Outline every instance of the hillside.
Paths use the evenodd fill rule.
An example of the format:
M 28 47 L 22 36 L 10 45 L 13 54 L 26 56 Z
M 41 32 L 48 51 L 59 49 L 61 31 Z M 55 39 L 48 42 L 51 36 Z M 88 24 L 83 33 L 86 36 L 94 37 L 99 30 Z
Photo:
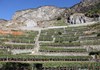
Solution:
M 23 10 L 17 11 L 15 13 L 12 18 L 12 20 L 9 20 L 6 25 L 0 27 L 3 29 L 9 29 L 24 30 L 32 30 L 40 28 L 44 28 L 56 26 L 66 26 L 70 24 L 90 23 L 95 21 L 99 21 L 100 20 L 99 16 L 100 12 L 99 13 L 100 8 L 99 10 L 100 1 L 98 0 L 82 0 L 81 2 L 75 5 L 70 8 L 66 9 L 67 8 L 60 8 L 53 6 L 44 6 L 36 8 Z M 4 21 L 3 23 L 5 23 Z
M 53 6 L 42 6 L 44 7 L 40 7 L 35 9 L 30 9 L 18 11 L 15 13 L 10 23 L 11 23 L 8 27 L 15 25 L 16 26 L 20 28 L 26 28 L 24 27 L 28 28 L 41 27 L 43 27 L 54 26 L 54 22 L 56 26 L 57 25 L 56 21 L 57 23 L 57 18 L 62 16 L 62 14 L 63 14 L 65 9 L 64 8 L 60 8 Z M 63 22 L 63 21 L 64 20 L 60 21 Z M 59 26 L 59 23 L 58 24 Z M 20 26 L 22 27 L 19 27 Z
M 68 12 L 71 13 L 75 13 L 76 12 L 81 13 L 85 13 L 89 11 L 90 10 L 95 9 L 95 7 L 98 7 L 99 10 L 98 4 L 99 6 L 100 0 L 81 0 L 81 2 L 73 6 L 67 10 L 66 9 L 67 14 Z
M 24 68 L 27 70 L 32 70 L 32 68 L 38 70 L 53 70 L 57 69 L 61 70 L 63 69 L 68 70 L 74 68 L 73 70 L 77 69 L 91 69 L 89 68 L 96 70 L 98 69 L 99 70 L 100 63 L 100 51 L 100 23 L 96 23 L 98 24 L 95 24 L 87 26 L 79 26 L 73 27 L 71 26 L 59 28 L 55 28 L 45 29 L 38 31 L 19 31 L 23 34 L 0 34 L 0 39 L 1 43 L 0 50 L 0 61 L 2 61 L 0 64 L 2 65 L 1 69 L 6 70 L 6 69 L 10 69 L 14 67 L 16 68 L 19 70 L 22 68 Z M 8 66 L 11 65 L 14 66 L 12 67 Z M 31 65 L 33 65 L 35 66 L 33 68 Z M 19 32 L 17 31 L 11 31 L 14 32 Z M 38 67 L 36 66 L 35 65 L 39 65 Z M 9 65 L 7 65 L 8 63 Z M 19 65 L 20 64 L 22 65 Z
M 1 30 L 4 26 L 5 29 L 5 25 L 9 22 L 8 21 L 4 19 L 0 19 L 0 28 Z
M 99 17 L 100 13 L 100 3 L 96 4 L 96 5 L 91 7 L 91 9 L 89 9 L 86 13 L 85 11 L 86 16 L 93 17 L 97 17 L 95 16 Z
M 0 21 L 0 70 L 100 70 L 100 8 L 99 10 L 100 4 L 99 6 L 100 2 L 99 0 L 82 0 L 81 2 L 68 9 L 64 8 L 60 8 L 53 6 L 43 6 L 38 8 L 16 11 L 11 20 L 7 20 L 9 21 L 2 19 Z

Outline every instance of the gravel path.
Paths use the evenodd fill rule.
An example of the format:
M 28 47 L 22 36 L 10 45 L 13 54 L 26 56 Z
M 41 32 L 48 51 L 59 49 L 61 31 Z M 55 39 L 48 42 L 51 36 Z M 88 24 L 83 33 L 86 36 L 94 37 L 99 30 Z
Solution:
M 34 55 L 38 54 L 40 46 L 39 43 L 39 39 L 41 32 L 41 30 L 39 30 L 39 32 L 35 40 L 35 46 L 33 51 L 32 54 L 36 54 Z

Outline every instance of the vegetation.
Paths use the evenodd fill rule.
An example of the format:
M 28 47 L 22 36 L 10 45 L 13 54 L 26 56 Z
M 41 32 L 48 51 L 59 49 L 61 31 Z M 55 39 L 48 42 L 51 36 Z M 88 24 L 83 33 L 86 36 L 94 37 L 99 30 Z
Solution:
M 91 56 L 49 56 L 35 55 L 28 55 L 24 54 L 16 55 L 8 55 L 4 54 L 6 55 L 0 55 L 0 61 L 89 61 L 90 58 L 91 60 Z
M 80 42 L 76 41 L 72 42 L 67 42 L 59 43 L 61 42 L 53 43 L 42 43 L 39 45 L 43 46 L 47 46 L 60 47 L 71 47 L 72 45 L 72 47 L 76 46 L 80 46 Z
M 22 63 L 16 62 L 18 63 L 13 62 L 9 62 L 3 63 L 4 62 L 0 63 L 1 68 L 0 69 L 1 70 L 36 70 L 34 69 L 39 70 L 43 70 L 43 69 L 47 70 L 51 69 L 49 70 L 54 69 L 60 69 L 58 70 L 63 69 L 88 69 L 95 70 L 99 70 L 99 68 L 100 64 L 95 62 L 82 62 L 84 63 L 78 62 L 48 62 L 42 63 L 44 62 L 34 63 Z
M 39 41 L 53 41 L 53 40 L 52 36 L 48 35 L 49 36 L 41 35 L 39 39 Z
M 27 63 L 21 63 L 11 62 L 7 62 L 5 63 L 0 63 L 0 67 L 1 65 L 0 70 L 31 70 L 31 65 Z
M 13 35 L 7 34 L 9 35 L 2 35 L 1 33 L 0 37 L 0 40 L 3 42 L 8 42 L 21 43 L 34 43 L 34 40 L 37 34 L 37 32 L 24 32 L 24 34 L 23 35 L 19 35 L 15 36 L 17 35 Z
M 6 49 L 0 49 L 0 54 L 11 54 L 11 52 Z
M 38 32 L 30 31 L 25 31 L 23 35 L 15 36 L 17 35 L 13 35 L 7 34 L 9 35 L 4 35 L 0 34 L 0 61 L 4 61 L 0 63 L 0 70 L 15 70 L 14 68 L 18 69 L 19 70 L 32 70 L 30 69 L 37 70 L 54 70 L 52 69 L 61 70 L 66 70 L 67 67 L 70 70 L 76 69 L 77 70 L 82 69 L 87 70 L 85 69 L 95 70 L 99 70 L 100 63 L 99 62 L 98 63 L 100 57 L 100 53 L 99 51 L 95 51 L 87 52 L 87 48 L 83 48 L 84 46 L 84 45 L 88 47 L 88 45 L 100 45 L 100 30 L 99 25 L 100 25 L 99 23 L 91 26 L 71 27 L 63 28 L 50 29 L 46 30 L 42 30 L 39 39 L 39 46 L 40 44 L 39 52 L 44 54 L 48 52 L 49 53 L 51 54 L 56 53 L 60 53 L 63 55 L 54 56 L 40 55 L 28 55 L 32 53 L 26 53 L 14 55 L 13 56 L 9 50 L 16 49 L 34 49 L 36 36 L 37 36 Z M 67 56 L 62 56 L 66 53 L 72 53 L 76 55 L 74 57 L 73 55 Z M 14 61 L 23 62 L 29 62 L 29 64 L 27 63 L 10 63 L 11 62 L 16 62 Z M 89 56 L 82 56 L 84 55 L 77 56 L 77 54 L 87 54 L 88 52 Z M 97 56 L 97 60 L 90 56 L 93 55 Z M 88 32 L 93 30 L 95 32 L 90 33 Z M 38 65 L 42 66 L 38 68 Z M 9 62 L 8 64 L 7 61 Z M 60 21 L 59 19 L 58 21 Z M 96 60 L 97 62 L 95 62 Z M 34 69 L 35 68 L 37 69 Z
M 18 44 L 4 44 L 1 46 L 7 47 L 5 48 L 16 49 L 33 49 L 34 48 L 34 44 L 28 44 L 30 45 L 26 44 L 20 44 L 22 45 Z
M 88 41 L 83 41 L 83 43 L 81 44 L 86 45 L 100 45 L 100 40 L 86 40 Z
M 66 26 L 68 24 L 65 23 L 63 17 L 62 19 L 59 17 L 58 16 L 56 23 L 55 21 L 54 26 Z
M 93 6 L 92 6 L 90 10 L 86 12 L 86 15 L 90 17 L 94 17 L 95 19 L 96 15 L 100 14 L 100 3 L 97 4 Z
M 49 62 L 47 63 L 43 63 L 43 67 L 87 67 L 88 69 L 88 65 L 89 66 L 93 67 L 92 66 L 96 67 L 94 66 L 98 67 L 100 64 L 100 63 L 92 62 Z
M 86 52 L 86 49 L 81 48 L 75 49 L 71 49 L 61 48 L 57 48 L 53 47 L 55 48 L 51 47 L 43 46 L 40 48 L 40 52 L 77 52 L 75 53 L 80 52 L 81 53 L 82 52 Z

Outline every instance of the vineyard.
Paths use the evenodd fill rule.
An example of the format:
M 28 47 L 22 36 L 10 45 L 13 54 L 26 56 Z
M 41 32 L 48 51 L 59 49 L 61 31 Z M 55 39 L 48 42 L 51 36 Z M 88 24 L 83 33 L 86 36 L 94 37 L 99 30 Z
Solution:
M 28 64 L 29 68 L 25 69 L 28 70 L 100 70 L 100 31 L 99 27 L 97 30 L 97 28 L 100 24 L 96 24 L 96 25 L 89 26 L 69 27 L 56 28 L 46 29 L 42 29 L 39 31 L 16 31 L 21 33 L 23 34 L 16 34 L 6 33 L 8 34 L 1 33 L 0 36 L 0 59 L 1 65 L 11 64 L 13 66 L 14 63 L 15 65 L 17 64 L 13 62 L 18 62 L 18 64 L 22 63 L 23 62 L 27 64 Z

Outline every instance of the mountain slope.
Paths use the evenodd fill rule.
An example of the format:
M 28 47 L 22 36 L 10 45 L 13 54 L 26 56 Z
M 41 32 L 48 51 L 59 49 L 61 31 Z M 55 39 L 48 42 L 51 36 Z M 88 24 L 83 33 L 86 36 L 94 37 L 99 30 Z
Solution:
M 85 13 L 89 11 L 90 10 L 96 9 L 95 8 L 96 6 L 97 8 L 100 2 L 100 0 L 82 0 L 81 2 L 77 4 L 66 10 L 67 13 L 76 13 L 74 12 L 81 13 Z M 98 9 L 99 9 L 99 8 L 98 7 Z
M 15 25 L 15 27 L 22 28 L 29 28 L 40 27 L 44 27 L 53 26 L 53 24 L 57 22 L 55 21 L 60 18 L 64 12 L 65 9 L 64 8 L 60 8 L 53 6 L 44 6 L 34 9 L 30 9 L 18 11 L 15 13 L 10 23 L 8 24 L 11 24 L 7 26 L 10 27 L 11 27 Z
M 0 19 L 0 29 L 4 28 L 8 21 L 4 19 Z
M 94 20 L 94 18 L 98 18 L 100 15 L 100 0 L 82 0 L 81 2 L 67 9 L 63 8 L 59 8 L 54 6 L 44 6 L 37 8 L 24 10 L 16 11 L 12 18 L 12 20 L 8 21 L 6 25 L 3 25 L 7 28 L 25 29 L 32 29 L 36 27 L 40 27 L 38 28 L 43 27 L 41 28 L 56 26 L 65 26 L 69 23 L 72 24 L 83 23 L 81 24 L 88 22 L 86 23 L 91 22 L 95 21 Z

